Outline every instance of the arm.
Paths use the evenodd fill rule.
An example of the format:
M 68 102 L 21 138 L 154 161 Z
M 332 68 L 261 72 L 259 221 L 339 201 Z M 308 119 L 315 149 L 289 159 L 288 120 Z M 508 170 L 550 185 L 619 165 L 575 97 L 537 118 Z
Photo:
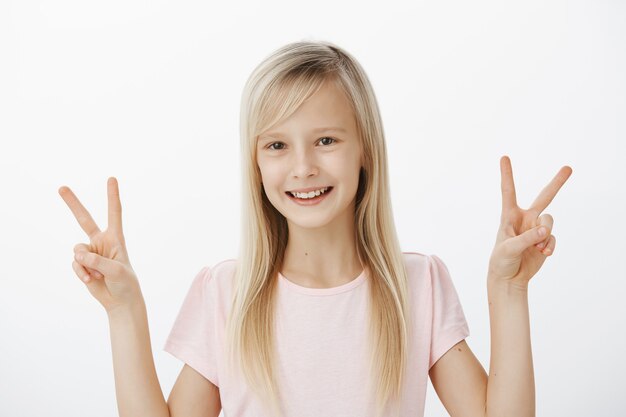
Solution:
M 489 377 L 464 340 L 458 343 L 444 354 L 431 368 L 429 373 L 434 389 L 449 414 L 454 417 L 517 416 L 535 416 L 535 390 L 530 337 L 527 289 L 504 285 L 488 280 L 488 293 L 491 336 L 491 356 Z
M 222 408 L 219 388 L 194 369 L 185 363 L 182 370 L 171 391 L 168 400 L 169 411 L 172 417 L 218 417 Z
M 535 417 L 535 391 L 531 345 L 528 300 L 528 283 L 542 266 L 546 259 L 554 253 L 556 238 L 552 235 L 553 217 L 543 212 L 572 173 L 572 169 L 567 166 L 562 167 L 551 181 L 540 193 L 528 209 L 521 209 L 517 204 L 516 195 L 510 159 L 505 156 L 500 159 L 502 202 L 502 214 L 495 245 L 490 258 L 487 283 L 491 332 L 491 360 L 487 391 L 487 416 Z
M 487 374 L 484 369 L 467 344 L 463 339 L 447 351 L 429 370 L 429 375 L 434 389 L 450 416 L 457 417 L 486 417 Z
M 219 390 L 216 386 L 192 368 L 185 364 L 172 389 L 166 404 L 155 370 L 151 348 L 145 303 L 141 302 L 134 311 L 122 310 L 113 310 L 109 314 L 118 410 L 121 417 L 129 416 L 172 417 L 176 416 L 195 417 L 217 417 L 221 410 Z
M 510 159 L 505 156 L 500 159 L 502 202 L 502 214 L 495 245 L 489 261 L 489 271 L 487 280 L 491 337 L 491 351 L 490 374 L 486 382 L 477 370 L 480 365 L 466 346 L 450 350 L 431 367 L 431 379 L 446 409 L 454 416 L 475 415 L 521 417 L 535 417 L 535 392 L 530 333 L 528 301 L 528 283 L 541 267 L 548 256 L 553 255 L 556 243 L 555 237 L 551 234 L 553 223 L 552 216 L 543 212 L 572 173 L 572 169 L 567 166 L 562 167 L 550 183 L 546 186 L 527 210 L 521 209 L 517 204 Z M 472 399 L 482 396 L 486 389 L 484 415 Z
M 131 308 L 118 308 L 107 313 L 109 319 L 118 412 L 120 417 L 170 417 L 170 413 L 159 383 L 154 364 L 149 333 L 149 329 L 145 304 L 143 298 L 141 303 L 137 303 Z
M 74 246 L 75 258 L 72 266 L 76 274 L 85 284 L 88 290 L 106 310 L 109 320 L 116 391 L 119 415 L 125 417 L 170 417 L 168 407 L 164 399 L 155 370 L 151 348 L 146 309 L 139 282 L 130 263 L 122 228 L 122 211 L 117 180 L 110 176 L 107 182 L 108 200 L 108 228 L 102 232 L 89 213 L 70 189 L 66 186 L 59 188 L 59 193 L 70 208 L 82 228 L 89 237 L 90 245 L 81 244 Z
M 491 356 L 487 389 L 487 399 L 486 406 L 487 416 L 535 416 L 535 388 L 531 345 L 528 300 L 527 289 L 488 280 L 488 292 L 491 338 Z

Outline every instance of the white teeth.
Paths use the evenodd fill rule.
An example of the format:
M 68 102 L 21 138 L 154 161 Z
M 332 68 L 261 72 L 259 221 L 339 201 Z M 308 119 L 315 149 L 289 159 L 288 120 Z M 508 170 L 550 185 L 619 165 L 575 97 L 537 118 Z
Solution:
M 294 197 L 302 199 L 307 199 L 315 197 L 320 195 L 327 191 L 329 187 L 325 187 L 325 188 L 319 190 L 313 191 L 306 193 L 298 193 L 290 192 Z

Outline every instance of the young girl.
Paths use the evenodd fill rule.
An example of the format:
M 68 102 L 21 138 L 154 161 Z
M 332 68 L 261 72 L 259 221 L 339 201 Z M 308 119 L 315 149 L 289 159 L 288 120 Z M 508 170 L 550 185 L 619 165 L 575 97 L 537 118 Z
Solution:
M 400 250 L 392 215 L 385 138 L 374 91 L 362 67 L 349 53 L 328 42 L 304 42 L 289 43 L 266 58 L 252 73 L 243 92 L 241 111 L 241 139 L 243 178 L 240 256 L 201 269 L 193 281 L 163 349 L 186 362 L 166 403 L 154 369 L 144 300 L 124 244 L 118 184 L 113 176 L 108 180 L 109 228 L 102 233 L 70 189 L 62 186 L 59 191 L 92 242 L 76 245 L 73 269 L 107 311 L 110 323 L 117 399 L 120 416 L 217 416 L 222 408 L 227 417 L 290 416 L 423 416 L 428 376 L 447 411 L 453 416 L 533 416 L 535 404 L 527 292 L 528 282 L 555 249 L 551 215 L 541 214 L 573 171 L 564 166 L 526 211 L 517 206 L 509 158 L 501 158 L 502 192 L 502 218 L 489 265 L 487 282 L 491 328 L 491 357 L 489 377 L 466 343 L 469 328 L 447 268 L 438 256 Z

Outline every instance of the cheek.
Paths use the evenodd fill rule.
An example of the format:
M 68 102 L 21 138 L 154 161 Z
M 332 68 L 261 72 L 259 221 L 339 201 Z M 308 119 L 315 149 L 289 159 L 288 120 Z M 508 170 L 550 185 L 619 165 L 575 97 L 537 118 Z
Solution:
M 280 164 L 273 164 L 275 165 L 260 166 L 259 168 L 261 176 L 261 180 L 266 191 L 271 193 L 277 188 L 281 188 L 284 182 L 285 174 L 283 169 L 281 169 Z
M 349 155 L 345 155 L 340 158 L 337 158 L 337 160 L 333 161 L 335 167 L 337 167 L 337 172 L 344 178 L 355 178 L 358 182 L 358 177 L 361 166 L 360 161 L 354 154 Z

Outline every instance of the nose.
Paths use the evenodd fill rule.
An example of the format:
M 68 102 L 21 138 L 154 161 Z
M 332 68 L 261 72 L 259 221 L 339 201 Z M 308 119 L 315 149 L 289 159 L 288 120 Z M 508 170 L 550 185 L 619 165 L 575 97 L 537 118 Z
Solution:
M 318 170 L 317 163 L 313 155 L 309 154 L 306 149 L 302 149 L 294 153 L 293 163 L 292 170 L 292 176 L 298 178 L 302 178 L 318 174 Z

